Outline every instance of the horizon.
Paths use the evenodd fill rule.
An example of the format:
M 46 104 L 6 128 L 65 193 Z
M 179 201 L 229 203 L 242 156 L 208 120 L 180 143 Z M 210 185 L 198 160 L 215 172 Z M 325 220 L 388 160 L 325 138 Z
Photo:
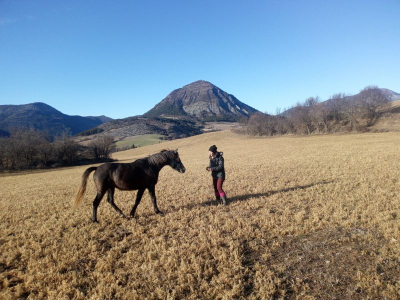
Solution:
M 306 2 L 284 3 L 277 1 L 257 1 L 232 5 L 230 1 L 191 3 L 181 1 L 172 3 L 152 1 L 141 3 L 122 1 L 116 5 L 104 1 L 88 2 L 49 3 L 45 1 L 27 2 L 4 1 L 0 2 L 0 105 L 19 105 L 40 102 L 47 104 L 67 115 L 94 116 L 105 116 L 117 119 L 143 114 L 151 109 L 171 92 L 198 80 L 205 80 L 234 96 L 242 102 L 262 112 L 273 114 L 277 108 L 286 109 L 313 96 L 319 96 L 323 102 L 335 93 L 356 94 L 366 86 L 373 85 L 400 93 L 400 76 L 397 70 L 400 65 L 400 42 L 396 37 L 400 32 L 400 2 L 394 0 L 365 2 L 360 0 L 329 3 L 314 0 Z
M 104 114 L 98 115 L 85 115 L 71 114 L 67 114 L 55 107 L 47 103 L 38 101 L 40 102 L 25 103 L 21 104 L 0 104 L 0 106 L 4 105 L 6 106 L 10 105 L 14 105 L 18 106 L 19 105 L 24 106 L 22 105 L 39 104 L 44 104 L 49 106 L 63 114 L 71 116 L 92 117 L 106 117 L 110 118 L 114 120 L 122 119 L 132 117 L 136 117 L 144 115 L 147 111 L 142 114 L 133 115 L 121 118 L 113 118 Z M 295 103 L 291 106 L 283 109 L 281 112 L 282 113 L 290 109 L 296 105 Z M 397 93 L 397 92 L 390 89 L 384 88 L 379 88 L 382 89 L 388 90 L 390 91 L 400 95 L 400 93 Z M 321 99 L 321 103 L 322 102 L 329 100 L 330 99 Z M 212 84 L 212 83 L 205 80 L 197 80 L 200 81 L 204 81 Z M 198 82 L 196 81 L 191 83 L 184 86 L 182 87 L 184 87 L 193 83 Z M 267 113 L 261 111 L 254 107 L 252 107 L 259 111 L 263 113 Z M 345 95 L 348 96 L 353 96 L 353 93 L 352 95 L 348 94 Z M 277 115 L 274 113 L 269 113 L 272 115 Z M 162 100 L 158 102 L 159 104 Z M 248 103 L 243 103 L 246 104 Z

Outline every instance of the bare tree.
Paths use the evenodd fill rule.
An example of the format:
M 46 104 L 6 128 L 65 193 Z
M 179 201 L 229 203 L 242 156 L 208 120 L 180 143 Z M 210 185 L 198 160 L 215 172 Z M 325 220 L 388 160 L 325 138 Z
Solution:
M 288 133 L 289 129 L 288 130 L 288 125 L 287 118 L 279 114 L 279 115 L 274 116 L 275 121 L 275 125 L 276 133 L 280 135 L 284 135 L 284 134 Z
M 367 126 L 371 126 L 376 120 L 379 116 L 379 111 L 383 108 L 388 105 L 390 101 L 386 94 L 380 89 L 376 86 L 367 86 L 358 94 L 357 100 L 363 113 L 367 120 Z
M 42 140 L 40 144 L 38 146 L 38 150 L 39 162 L 44 166 L 48 166 L 49 163 L 53 157 L 55 152 L 53 144 L 45 140 Z
M 65 135 L 63 135 L 63 136 L 54 142 L 54 151 L 57 158 L 57 161 L 63 164 L 66 163 L 71 164 L 77 162 L 79 159 L 80 153 L 81 153 L 83 149 L 81 145 L 69 138 Z
M 315 118 L 315 114 L 314 116 L 316 106 L 319 102 L 319 97 L 309 97 L 302 103 L 298 103 L 292 110 L 291 116 L 292 116 L 296 129 L 297 133 L 303 133 L 310 134 L 314 131 Z
M 255 113 L 250 117 L 248 122 L 247 125 L 247 133 L 251 135 L 262 135 L 262 123 L 263 113 Z
M 247 117 L 243 117 L 239 119 L 239 124 L 242 126 L 246 126 L 248 124 L 249 118 Z
M 20 140 L 15 137 L 11 137 L 8 143 L 6 153 L 8 160 L 8 168 L 11 169 L 20 169 L 25 168 L 27 164 L 25 158 L 23 146 Z
M 89 148 L 92 154 L 95 159 L 105 159 L 110 158 L 111 153 L 115 150 L 114 138 L 110 136 L 102 136 L 97 139 L 93 141 L 89 144 Z
M 9 138 L 1 137 L 0 140 L 0 168 L 4 168 L 7 166 L 5 166 L 7 158 L 6 154 L 7 144 L 7 140 L 9 140 Z
M 338 122 L 343 120 L 343 112 L 345 105 L 345 101 L 346 95 L 343 93 L 338 93 L 333 95 L 332 95 L 327 102 L 327 105 L 331 115 L 334 121 Z
M 15 138 L 17 138 L 22 147 L 24 157 L 27 163 L 30 167 L 34 166 L 38 158 L 39 152 L 39 145 L 43 142 L 44 136 L 43 134 L 36 130 L 31 128 L 31 129 L 23 131 L 19 131 Z
M 379 117 L 385 107 L 390 103 L 390 99 L 382 90 L 375 86 L 367 86 L 356 96 L 345 95 L 344 93 L 333 94 L 327 102 L 321 102 L 319 97 L 309 97 L 303 103 L 298 103 L 294 106 L 286 110 L 282 113 L 280 108 L 276 108 L 276 116 L 270 116 L 266 114 L 256 114 L 251 117 L 248 123 L 247 130 L 247 134 L 258 135 L 266 135 L 285 134 L 289 133 L 296 134 L 310 134 L 314 132 L 323 132 L 327 133 L 342 130 L 361 131 L 374 124 Z
M 314 115 L 317 125 L 317 129 L 319 132 L 322 131 L 326 133 L 330 132 L 330 126 L 331 112 L 328 105 L 325 103 L 320 103 L 320 104 L 314 107 L 313 111 Z
M 344 102 L 342 111 L 343 113 L 345 123 L 343 124 L 349 124 L 351 130 L 353 131 L 358 129 L 358 127 L 360 116 L 360 108 L 358 102 L 354 100 L 356 99 L 353 97 L 347 97 Z

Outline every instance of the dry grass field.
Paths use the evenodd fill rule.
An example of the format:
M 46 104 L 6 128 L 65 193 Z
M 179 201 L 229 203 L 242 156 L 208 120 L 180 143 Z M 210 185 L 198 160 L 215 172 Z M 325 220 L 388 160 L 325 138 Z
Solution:
M 133 220 L 122 219 L 103 198 L 98 211 L 99 225 L 91 222 L 91 209 L 95 191 L 91 174 L 83 203 L 74 210 L 72 203 L 83 172 L 89 166 L 0 176 L 1 195 L 0 202 L 0 299 L 380 299 L 400 299 L 400 133 L 379 133 L 294 137 L 260 138 L 242 137 L 226 131 L 211 133 L 117 153 L 115 157 L 124 163 L 157 152 L 163 148 L 178 149 L 187 171 L 183 175 L 166 166 L 161 172 L 157 187 L 158 205 L 165 215 L 155 215 L 147 190 Z M 208 163 L 208 147 L 214 143 L 224 153 L 227 177 L 224 187 L 230 201 L 227 207 L 213 205 L 212 177 L 204 170 Z M 115 201 L 125 213 L 130 213 L 136 192 L 116 191 Z

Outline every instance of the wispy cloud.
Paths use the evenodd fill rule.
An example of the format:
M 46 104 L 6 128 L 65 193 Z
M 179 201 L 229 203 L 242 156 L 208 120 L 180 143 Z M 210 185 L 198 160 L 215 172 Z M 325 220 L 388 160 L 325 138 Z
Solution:
M 4 26 L 16 23 L 17 21 L 17 19 L 15 18 L 0 17 L 0 26 Z

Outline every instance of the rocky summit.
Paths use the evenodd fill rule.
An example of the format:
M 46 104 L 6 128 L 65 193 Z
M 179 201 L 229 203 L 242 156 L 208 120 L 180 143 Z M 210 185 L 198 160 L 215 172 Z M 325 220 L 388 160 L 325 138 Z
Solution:
M 145 114 L 146 117 L 180 117 L 193 118 L 202 121 L 234 121 L 243 117 L 247 117 L 256 112 L 257 110 L 245 104 L 232 95 L 226 92 L 209 82 L 200 80 L 173 91 L 152 109 Z

